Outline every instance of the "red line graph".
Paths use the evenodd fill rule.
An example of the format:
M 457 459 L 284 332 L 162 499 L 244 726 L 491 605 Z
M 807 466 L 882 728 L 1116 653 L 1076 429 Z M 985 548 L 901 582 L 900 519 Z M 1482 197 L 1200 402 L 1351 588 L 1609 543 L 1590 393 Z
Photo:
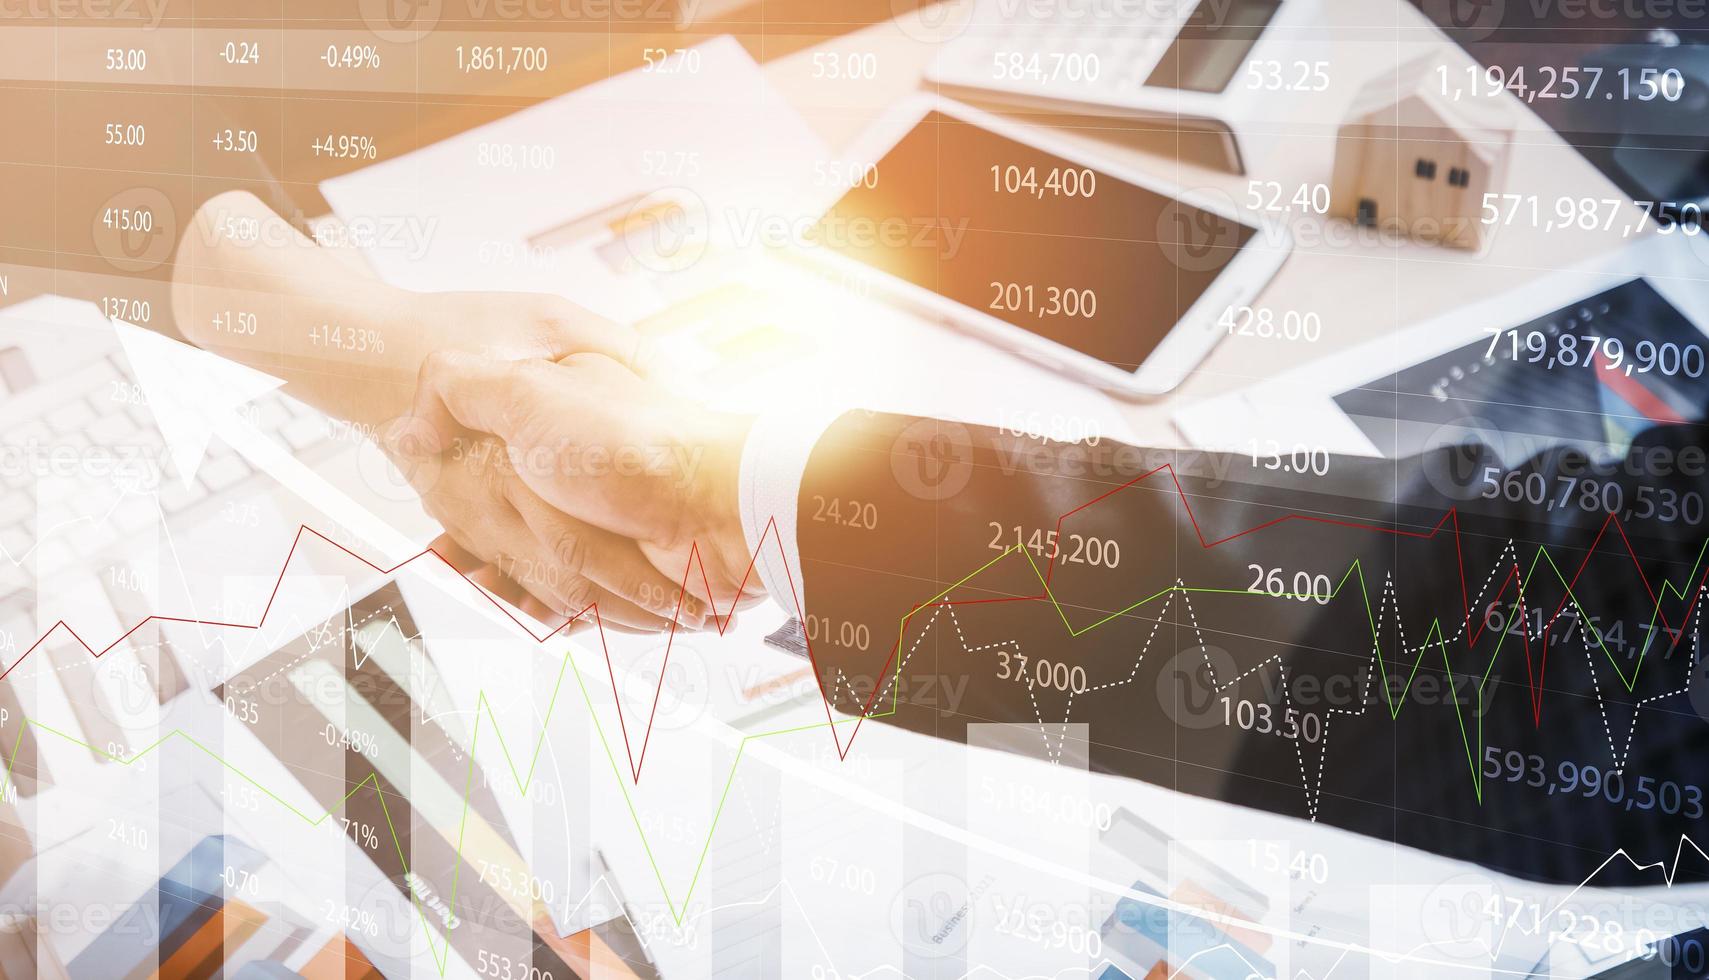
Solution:
M 422 558 L 433 557 L 450 569 L 535 642 L 542 645 L 572 627 L 585 616 L 591 616 L 605 659 L 633 780 L 638 783 L 661 693 L 691 570 L 698 562 L 718 634 L 723 635 L 754 572 L 767 539 L 774 541 L 781 555 L 785 554 L 773 520 L 769 522 L 724 615 L 720 616 L 711 595 L 709 580 L 697 543 L 692 545 L 668 635 L 664 657 L 639 757 L 632 750 L 609 649 L 596 603 L 591 603 L 545 634 L 536 634 L 530 625 L 511 612 L 507 605 L 473 580 L 436 549 L 428 547 L 388 567 L 382 567 L 305 524 L 299 526 L 263 608 L 254 624 L 155 614 L 148 615 L 97 651 L 62 618 L 41 634 L 14 662 L 0 672 L 1 683 L 58 630 L 62 629 L 97 660 L 142 628 L 153 622 L 176 623 L 252 631 L 261 629 L 278 597 L 294 557 L 306 533 L 382 575 L 390 575 Z M 794 605 L 798 619 L 805 616 L 796 597 Z M 827 720 L 831 717 L 827 699 Z
M 389 575 L 429 555 L 453 571 L 536 643 L 544 644 L 590 615 L 606 664 L 632 779 L 639 783 L 690 578 L 697 564 L 717 634 L 724 634 L 769 541 L 777 549 L 796 618 L 805 625 L 806 618 L 788 562 L 787 549 L 773 520 L 768 521 L 725 612 L 720 615 L 698 543 L 692 544 L 685 566 L 647 723 L 641 735 L 639 755 L 634 750 L 596 601 L 541 636 L 497 598 L 466 575 L 442 554 L 430 546 L 391 566 L 382 567 L 305 524 L 299 526 L 258 619 L 254 624 L 154 614 L 144 618 L 97 651 L 63 619 L 57 621 L 0 674 L 1 682 L 61 628 L 97 660 L 152 621 L 258 631 L 265 623 L 306 533 L 382 575 Z M 1472 622 L 1457 508 L 1450 508 L 1429 530 L 1408 530 L 1305 514 L 1288 514 L 1218 538 L 1207 538 L 1171 465 L 1166 463 L 1081 504 L 1058 518 L 1056 527 L 1081 512 L 1166 471 L 1202 548 L 1209 549 L 1293 521 L 1323 524 L 1407 538 L 1433 540 L 1446 528 L 1452 529 L 1467 645 L 1475 644 L 1489 624 Z M 1671 648 L 1684 636 L 1659 611 L 1659 601 L 1616 514 L 1609 513 L 1573 575 L 1550 623 L 1559 617 L 1610 526 L 1614 527 L 1665 629 L 1672 634 Z M 839 758 L 844 760 L 883 685 L 876 685 L 865 701 L 846 742 L 837 735 L 831 700 L 810 639 L 804 640 Z M 1534 723 L 1540 725 L 1542 687 L 1550 643 L 1545 632 L 1543 649 L 1533 669 L 1528 632 L 1521 630 Z M 914 607 L 907 616 L 929 607 L 1048 600 L 1048 594 L 934 602 Z M 1688 621 L 1709 572 L 1707 567 L 1689 596 L 1681 622 Z M 1497 599 L 1511 586 L 1520 591 L 1524 579 L 1515 563 L 1503 580 Z M 900 649 L 900 636 L 876 674 L 888 672 Z M 1048 585 L 1056 563 L 1054 553 L 1046 564 L 1044 578 Z M 1522 622 L 1525 612 L 1522 590 L 1517 601 Z

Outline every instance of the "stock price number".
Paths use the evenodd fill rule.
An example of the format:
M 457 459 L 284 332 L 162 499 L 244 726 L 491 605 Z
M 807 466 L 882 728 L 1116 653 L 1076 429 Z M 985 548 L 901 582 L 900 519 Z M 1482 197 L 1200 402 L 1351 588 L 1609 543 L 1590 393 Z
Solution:
M 812 55 L 811 77 L 815 79 L 832 80 L 872 80 L 878 78 L 879 64 L 877 53 L 867 52 L 851 52 L 843 54 L 832 52 L 816 52 Z
M 155 216 L 149 208 L 108 207 L 104 209 L 99 222 L 106 228 L 113 231 L 151 233 L 155 226 Z
M 210 143 L 217 152 L 240 153 L 254 153 L 258 148 L 258 133 L 254 130 L 226 128 L 216 131 Z
M 1637 200 L 1580 196 L 1561 196 L 1548 201 L 1533 194 L 1485 192 L 1480 207 L 1480 220 L 1484 225 L 1505 227 L 1521 222 L 1548 232 L 1571 230 L 1617 232 L 1623 238 L 1634 237 L 1646 231 L 1653 224 L 1657 234 L 1670 235 L 1677 232 L 1686 237 L 1696 236 L 1702 230 L 1702 206 L 1696 202 Z
M 528 964 L 515 961 L 512 957 L 480 948 L 477 952 L 476 970 L 481 976 L 493 978 L 497 980 L 554 980 L 552 972 Z
M 993 292 L 988 309 L 1002 313 L 1024 313 L 1039 319 L 1051 317 L 1090 319 L 1096 316 L 1097 299 L 1095 290 L 1056 286 L 1037 287 L 1031 284 L 991 281 L 988 286 Z
M 1625 376 L 1654 373 L 1667 377 L 1681 376 L 1695 379 L 1704 376 L 1705 356 L 1702 346 L 1694 343 L 1657 342 L 1647 339 L 1638 341 L 1629 352 L 1619 338 L 1567 332 L 1490 328 L 1492 338 L 1484 359 L 1492 362 L 1499 358 L 1527 364 L 1539 364 L 1545 369 L 1601 366 L 1603 370 L 1622 371 Z
M 878 511 L 874 502 L 815 495 L 814 500 L 815 506 L 812 518 L 815 522 L 863 530 L 875 530 L 878 522 Z
M 1275 735 L 1292 740 L 1302 740 L 1314 744 L 1320 741 L 1323 735 L 1323 721 L 1319 715 L 1288 707 L 1279 716 L 1272 705 L 1266 702 L 1224 697 L 1219 700 L 1223 708 L 1224 724 L 1257 734 Z
M 1261 444 L 1257 439 L 1250 442 L 1252 466 L 1275 472 L 1296 473 L 1318 476 L 1326 476 L 1330 468 L 1330 456 L 1327 449 L 1302 443 L 1285 448 L 1275 440 L 1266 440 Z
M 463 73 L 492 72 L 503 74 L 544 71 L 549 65 L 549 55 L 547 49 L 542 46 L 460 45 L 456 48 L 457 69 Z
M 141 147 L 146 144 L 146 131 L 143 124 L 135 123 L 110 122 L 105 124 L 104 146 Z
M 1543 756 L 1492 746 L 1486 747 L 1480 770 L 1483 779 L 1502 781 L 1544 791 L 1548 795 L 1567 795 L 1599 800 L 1627 811 L 1655 811 L 1695 820 L 1704 816 L 1703 790 L 1695 785 L 1643 776 L 1629 782 L 1621 769 L 1602 769 L 1596 766 L 1563 760 L 1550 772 Z
M 1267 568 L 1259 564 L 1248 564 L 1248 570 L 1256 576 L 1246 591 L 1251 594 L 1264 595 L 1274 598 L 1285 598 L 1325 605 L 1332 599 L 1335 589 L 1329 576 L 1321 573 L 1315 574 L 1304 571 L 1296 571 L 1291 579 L 1292 591 L 1289 591 L 1289 582 L 1281 568 Z
M 148 61 L 146 48 L 109 48 L 105 50 L 104 66 L 107 71 L 141 71 L 146 69 Z
M 1083 666 L 1044 659 L 1031 659 L 1022 653 L 1005 650 L 999 650 L 999 662 L 997 676 L 998 680 L 1011 680 L 1025 685 L 1076 694 L 1084 693 L 1088 688 L 1087 674 Z
M 1329 65 L 1328 60 L 1300 60 L 1254 59 L 1247 63 L 1243 79 L 1245 88 L 1249 90 L 1280 92 L 1324 92 L 1330 88 Z
M 1051 561 L 1061 556 L 1066 563 L 1106 568 L 1118 568 L 1121 558 L 1120 543 L 1112 539 L 1071 533 L 1066 536 L 1067 550 L 1065 554 L 1060 545 L 1059 532 L 1055 530 L 1027 529 L 1019 525 L 1009 526 L 994 521 L 987 524 L 994 536 L 988 543 L 988 549 L 1002 552 L 1024 550 Z
M 1685 79 L 1679 69 L 1650 67 L 1620 68 L 1605 80 L 1606 71 L 1599 66 L 1541 66 L 1528 73 L 1525 66 L 1516 66 L 1509 70 L 1497 65 L 1487 66 L 1467 65 L 1457 73 L 1444 64 L 1436 67 L 1442 94 L 1458 102 L 1464 94 L 1475 98 L 1496 96 L 1506 90 L 1527 104 L 1552 100 L 1655 101 L 1676 102 L 1684 95 Z M 1451 78 L 1464 75 L 1464 84 L 1451 84 Z
M 1034 166 L 1003 165 L 993 164 L 990 169 L 995 193 L 1023 195 L 1043 200 L 1048 197 L 1092 198 L 1096 190 L 1096 173 L 1089 168 L 1075 167 L 1050 167 L 1041 172 Z
M 1248 209 L 1276 213 L 1327 214 L 1331 203 L 1331 194 L 1328 185 L 1320 183 L 1301 184 L 1293 188 L 1291 193 L 1281 182 L 1254 180 L 1249 182 L 1247 193 L 1247 205 Z
M 1045 53 L 1033 51 L 999 50 L 992 53 L 992 78 L 997 81 L 1024 82 L 1041 85 L 1057 82 L 1095 82 L 1101 73 L 1101 60 L 1095 52 L 1053 52 Z
M 1546 511 L 1578 509 L 1584 512 L 1617 515 L 1623 520 L 1653 520 L 1663 523 L 1701 524 L 1706 514 L 1703 494 L 1695 490 L 1682 492 L 1669 487 L 1638 483 L 1631 500 L 1627 500 L 1627 487 L 1618 481 L 1556 474 L 1552 486 L 1546 474 L 1535 471 L 1513 471 L 1503 474 L 1500 467 L 1490 466 L 1483 470 L 1480 498 L 1541 506 Z
M 821 641 L 833 643 L 845 649 L 865 651 L 870 647 L 871 635 L 869 627 L 865 624 L 846 620 L 839 620 L 824 616 L 808 614 L 805 620 L 806 633 L 809 641 Z
M 253 40 L 234 40 L 225 42 L 216 52 L 219 59 L 229 65 L 258 65 L 261 60 L 261 43 Z
M 1251 337 L 1261 339 L 1274 339 L 1293 342 L 1315 343 L 1321 339 L 1323 328 L 1321 315 L 1311 311 L 1284 310 L 1279 313 L 1271 308 L 1241 305 L 1227 307 L 1219 318 L 1218 325 L 1224 328 L 1230 337 Z
M 1283 841 L 1248 839 L 1248 861 L 1253 868 L 1272 875 L 1286 872 L 1291 878 L 1310 881 L 1319 885 L 1326 884 L 1330 873 L 1328 857 L 1322 853 L 1293 850 L 1289 857 L 1290 847 Z
M 101 301 L 103 316 L 138 324 L 147 324 L 152 318 L 152 304 L 148 301 L 130 297 L 112 296 L 102 296 Z
M 696 74 L 700 71 L 702 63 L 701 51 L 691 48 L 646 47 L 642 52 L 643 63 L 642 68 L 643 73 L 671 74 Z

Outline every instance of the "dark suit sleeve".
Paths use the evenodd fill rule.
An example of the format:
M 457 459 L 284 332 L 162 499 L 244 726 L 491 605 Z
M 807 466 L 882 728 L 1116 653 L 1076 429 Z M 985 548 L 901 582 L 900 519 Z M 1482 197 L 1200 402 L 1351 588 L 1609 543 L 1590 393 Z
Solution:
M 1063 443 L 944 421 L 855 413 L 842 417 L 816 445 L 799 492 L 798 536 L 810 647 L 823 691 L 836 711 L 955 740 L 1007 749 L 1337 826 L 1534 877 L 1577 880 L 1620 844 L 1650 857 L 1671 857 L 1676 839 L 1704 816 L 1704 723 L 1692 692 L 1704 502 L 1701 431 L 1682 426 L 1651 430 L 1622 458 L 1601 464 L 1561 448 L 1509 468 L 1481 446 L 1446 448 L 1401 462 L 1306 453 L 1280 459 Z

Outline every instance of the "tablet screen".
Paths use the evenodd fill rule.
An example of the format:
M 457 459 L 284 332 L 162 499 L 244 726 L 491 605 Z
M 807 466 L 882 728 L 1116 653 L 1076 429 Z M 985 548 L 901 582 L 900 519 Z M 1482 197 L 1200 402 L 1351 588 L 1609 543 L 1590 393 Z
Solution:
M 1253 228 L 933 110 L 873 165 L 834 177 L 850 187 L 812 231 L 813 241 L 975 310 L 1125 370 L 1135 371 L 1254 235 Z

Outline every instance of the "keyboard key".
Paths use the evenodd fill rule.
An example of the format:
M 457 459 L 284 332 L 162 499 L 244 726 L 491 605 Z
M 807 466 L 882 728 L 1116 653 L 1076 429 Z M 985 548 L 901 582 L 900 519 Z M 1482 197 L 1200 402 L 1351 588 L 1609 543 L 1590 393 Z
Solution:
M 177 475 L 168 475 L 162 482 L 160 490 L 160 501 L 163 510 L 169 515 L 180 512 L 207 496 L 207 489 L 199 482 L 192 483 L 187 489 Z
M 283 395 L 270 394 L 253 401 L 257 413 L 256 424 L 262 431 L 276 431 L 294 416 L 286 405 Z
M 294 419 L 281 430 L 281 434 L 289 446 L 294 450 L 300 450 L 324 440 L 329 435 L 326 419 L 322 416 L 315 414 Z
M 205 461 L 199 471 L 199 481 L 213 492 L 218 492 L 236 484 L 252 471 L 246 462 L 239 456 L 232 454 L 217 459 L 211 458 Z
M 75 430 L 80 430 L 95 420 L 96 414 L 86 401 L 80 399 L 66 402 L 53 408 L 45 417 L 50 428 L 57 434 Z
M 128 415 L 120 412 L 105 416 L 92 423 L 85 431 L 92 444 L 112 446 L 120 443 L 126 435 L 136 431 L 136 425 Z
M 54 434 L 45 423 L 38 419 L 32 419 L 17 425 L 9 427 L 3 437 L 4 442 L 11 445 L 27 446 L 33 443 L 48 442 Z

